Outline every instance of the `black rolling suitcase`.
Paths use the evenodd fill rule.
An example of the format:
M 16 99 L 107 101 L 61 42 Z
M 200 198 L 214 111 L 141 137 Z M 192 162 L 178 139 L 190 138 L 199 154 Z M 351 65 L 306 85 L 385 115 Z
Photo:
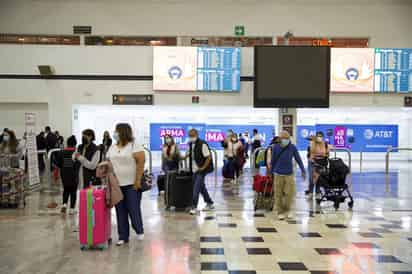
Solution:
M 159 194 L 160 196 L 160 192 L 165 191 L 165 187 L 166 175 L 162 174 L 160 175 L 158 175 L 157 179 L 157 183 Z
M 192 206 L 193 186 L 192 175 L 188 172 L 182 172 L 170 171 L 172 172 L 167 172 L 166 176 L 165 193 L 165 201 L 166 209 L 173 207 L 177 209 L 185 209 Z

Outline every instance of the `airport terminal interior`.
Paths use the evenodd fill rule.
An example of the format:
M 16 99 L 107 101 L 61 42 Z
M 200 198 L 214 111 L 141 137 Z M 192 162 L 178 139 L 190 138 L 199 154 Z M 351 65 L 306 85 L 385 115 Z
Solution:
M 129 274 L 266 274 L 285 273 L 338 274 L 412 274 L 412 7 L 412 0 L 220 0 L 199 1 L 178 0 L 0 0 L 0 274 Z

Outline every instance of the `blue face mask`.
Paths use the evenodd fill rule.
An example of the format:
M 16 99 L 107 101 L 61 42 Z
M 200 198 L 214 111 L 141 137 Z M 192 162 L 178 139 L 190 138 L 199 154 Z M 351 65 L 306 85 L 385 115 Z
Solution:
M 281 139 L 281 144 L 280 142 L 281 146 L 286 147 L 288 144 L 289 146 L 290 140 L 288 139 Z

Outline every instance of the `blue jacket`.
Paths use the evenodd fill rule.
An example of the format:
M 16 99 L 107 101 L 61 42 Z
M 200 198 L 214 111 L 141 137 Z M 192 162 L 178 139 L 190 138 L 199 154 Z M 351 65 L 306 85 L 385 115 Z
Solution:
M 273 174 L 288 175 L 293 175 L 293 158 L 295 159 L 301 169 L 302 173 L 305 173 L 305 169 L 301 158 L 295 145 L 290 143 L 287 147 L 282 147 L 278 144 L 275 145 L 272 150 L 272 159 L 271 164 L 272 168 L 271 173 Z M 286 150 L 282 152 L 282 150 Z

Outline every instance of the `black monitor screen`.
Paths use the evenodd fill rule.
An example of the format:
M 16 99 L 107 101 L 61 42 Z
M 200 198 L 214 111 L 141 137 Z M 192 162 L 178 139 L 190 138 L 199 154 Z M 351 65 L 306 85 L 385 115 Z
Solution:
M 259 46 L 255 48 L 255 59 L 254 57 L 255 69 L 254 107 L 329 107 L 330 75 L 330 47 L 290 46 Z

